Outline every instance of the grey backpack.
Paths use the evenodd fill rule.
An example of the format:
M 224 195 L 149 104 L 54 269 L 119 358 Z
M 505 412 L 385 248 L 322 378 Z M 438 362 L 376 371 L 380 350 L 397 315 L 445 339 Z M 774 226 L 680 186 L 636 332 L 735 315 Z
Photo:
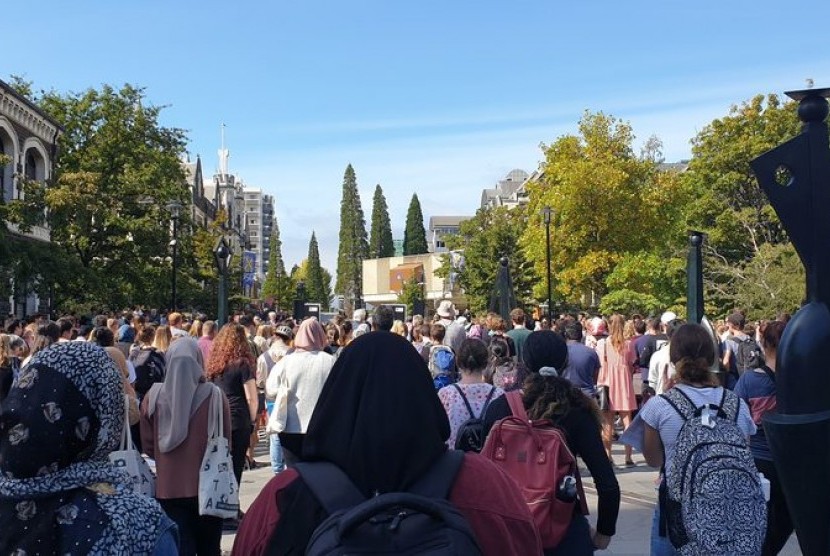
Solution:
M 766 529 L 766 506 L 757 470 L 744 434 L 736 424 L 741 402 L 736 395 L 724 387 L 720 405 L 706 404 L 698 408 L 680 388 L 675 387 L 661 395 L 685 420 L 676 441 L 674 459 L 666 471 L 660 498 L 662 520 L 661 531 L 666 529 L 673 545 L 683 554 L 706 554 L 755 555 L 761 553 Z

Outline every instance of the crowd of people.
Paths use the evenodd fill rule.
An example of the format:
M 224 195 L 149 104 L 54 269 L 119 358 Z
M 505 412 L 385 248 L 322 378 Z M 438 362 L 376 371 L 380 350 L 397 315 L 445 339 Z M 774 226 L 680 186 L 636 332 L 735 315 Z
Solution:
M 304 464 L 323 461 L 337 465 L 362 499 L 410 490 L 444 465 L 444 453 L 465 452 L 445 494 L 483 554 L 590 554 L 611 544 L 621 502 L 615 466 L 635 467 L 632 450 L 639 449 L 650 467 L 658 468 L 661 496 L 654 513 L 651 554 L 684 554 L 665 529 L 672 510 L 663 503 L 687 419 L 677 405 L 728 407 L 757 469 L 771 484 L 759 554 L 777 554 L 794 531 L 760 421 L 764 413 L 775 410 L 775 355 L 787 318 L 749 325 L 738 310 L 711 331 L 666 312 L 661 317 L 564 315 L 549 322 L 514 308 L 507 320 L 498 314 L 459 315 L 451 302 L 444 300 L 430 321 L 418 315 L 401 322 L 387 306 L 337 315 L 325 324 L 312 317 L 299 321 L 274 313 L 237 315 L 224 326 L 198 315 L 135 312 L 84 319 L 9 321 L 0 337 L 0 553 L 113 553 L 111 549 L 136 543 L 121 553 L 219 555 L 222 529 L 238 529 L 234 554 L 302 554 L 329 512 Z M 555 547 L 540 533 L 523 488 L 485 454 L 495 428 L 506 419 L 522 416 L 562 431 L 567 451 L 583 460 L 597 491 L 596 521 L 591 527 L 582 498 L 567 514 Z M 257 468 L 253 448 L 267 436 L 273 477 L 246 512 L 226 520 L 199 512 L 199 471 L 209 438 L 209 402 L 216 389 L 222 393 L 224 436 L 229 440 L 233 473 L 239 485 L 245 469 Z M 107 461 L 128 426 L 137 449 L 155 463 L 156 485 L 154 498 L 131 492 L 127 479 Z M 613 461 L 612 446 L 621 437 L 626 441 L 622 463 Z M 581 488 L 578 470 L 570 478 Z

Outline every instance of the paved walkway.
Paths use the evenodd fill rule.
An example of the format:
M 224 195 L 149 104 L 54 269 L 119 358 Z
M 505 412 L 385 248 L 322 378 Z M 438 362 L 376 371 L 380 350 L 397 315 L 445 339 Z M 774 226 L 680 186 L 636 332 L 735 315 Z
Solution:
M 653 511 L 656 500 L 656 492 L 654 482 L 657 472 L 646 465 L 641 455 L 635 454 L 634 459 L 637 464 L 635 468 L 617 468 L 617 476 L 623 494 L 617 526 L 617 534 L 613 537 L 609 550 L 597 552 L 598 555 L 637 556 L 648 554 Z M 241 507 L 246 510 L 264 485 L 272 476 L 270 466 L 244 472 L 241 489 Z M 596 499 L 592 481 L 588 476 L 585 480 L 586 493 L 592 514 L 596 512 Z M 796 556 L 801 554 L 794 534 L 785 548 L 780 554 L 784 556 Z M 231 531 L 223 534 L 222 547 L 223 551 L 228 551 L 232 548 L 234 535 Z M 257 450 L 257 459 L 260 463 L 269 461 L 266 444 L 262 442 Z M 615 445 L 614 452 L 615 460 L 621 463 L 624 459 L 622 445 Z M 590 520 L 595 524 L 595 515 Z

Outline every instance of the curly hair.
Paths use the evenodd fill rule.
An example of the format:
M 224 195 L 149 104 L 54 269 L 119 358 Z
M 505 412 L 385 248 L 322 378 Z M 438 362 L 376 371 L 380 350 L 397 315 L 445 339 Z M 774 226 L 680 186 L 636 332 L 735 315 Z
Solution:
M 534 420 L 549 419 L 555 424 L 571 411 L 575 409 L 584 409 L 589 411 L 594 419 L 599 430 L 601 426 L 602 418 L 596 402 L 570 383 L 567 379 L 560 377 L 543 376 L 537 373 L 531 373 L 525 380 L 523 384 L 523 402 L 529 417 Z
M 209 380 L 222 375 L 230 364 L 240 360 L 249 364 L 252 369 L 256 368 L 256 363 L 244 327 L 237 324 L 228 324 L 219 331 L 214 340 L 206 369 L 206 375 Z

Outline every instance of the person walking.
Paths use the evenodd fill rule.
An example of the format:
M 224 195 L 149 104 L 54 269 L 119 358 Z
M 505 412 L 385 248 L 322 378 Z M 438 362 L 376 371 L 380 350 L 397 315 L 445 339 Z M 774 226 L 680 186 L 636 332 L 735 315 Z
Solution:
M 776 411 L 776 383 L 775 378 L 777 349 L 787 323 L 779 321 L 770 321 L 762 324 L 760 332 L 760 344 L 764 354 L 765 363 L 760 367 L 743 373 L 735 385 L 734 393 L 747 403 L 757 430 L 750 438 L 750 446 L 757 468 L 770 482 L 770 496 L 768 506 L 768 518 L 763 550 L 763 556 L 773 556 L 779 553 L 787 542 L 794 528 L 782 487 L 762 425 L 762 420 L 765 413 Z
M 446 414 L 437 397 L 424 361 L 403 337 L 386 333 L 369 333 L 356 338 L 337 360 L 322 391 L 308 426 L 304 447 L 305 460 L 331 462 L 342 470 L 358 491 L 367 498 L 380 494 L 400 492 L 410 488 L 435 465 L 446 452 L 450 429 Z M 541 553 L 540 541 L 528 508 L 513 482 L 487 460 L 477 454 L 465 453 L 447 499 L 464 517 L 484 554 L 501 555 L 537 555 Z M 314 530 L 326 517 L 326 512 L 296 469 L 289 469 L 271 479 L 250 507 L 236 537 L 232 554 L 236 556 L 303 554 Z M 390 546 L 388 553 L 396 553 Z
M 467 338 L 461 344 L 457 358 L 457 365 L 460 372 L 460 378 L 458 382 L 441 388 L 438 392 L 438 397 L 447 413 L 450 425 L 450 434 L 447 444 L 450 449 L 456 448 L 457 433 L 462 424 L 471 419 L 481 419 L 487 406 L 495 399 L 504 394 L 503 390 L 485 382 L 483 375 L 488 363 L 488 351 L 486 346 L 479 340 Z
M 256 419 L 258 402 L 255 381 L 256 363 L 247 337 L 245 328 L 240 325 L 231 323 L 222 328 L 215 338 L 210 358 L 206 371 L 206 378 L 220 388 L 227 398 L 230 409 L 231 433 L 230 440 L 234 474 L 240 485 L 253 424 Z
M 278 433 L 286 466 L 291 466 L 303 458 L 303 443 L 309 422 L 317 404 L 318 399 L 334 362 L 333 356 L 324 351 L 328 341 L 326 334 L 322 326 L 316 318 L 309 318 L 302 322 L 294 339 L 292 352 L 286 355 L 277 362 L 266 385 L 266 395 L 276 397 L 281 384 L 286 388 L 287 404 L 287 417 L 284 429 Z
M 723 387 L 719 387 L 709 371 L 715 360 L 714 346 L 708 332 L 702 326 L 695 324 L 684 324 L 673 333 L 670 348 L 670 358 L 676 369 L 676 389 L 698 408 L 708 404 L 720 407 L 727 399 L 728 394 Z M 661 469 L 660 490 L 667 489 L 665 471 L 672 467 L 678 436 L 686 421 L 665 395 L 650 398 L 640 411 L 638 417 L 644 421 L 643 454 L 649 466 Z M 679 554 L 667 535 L 661 535 L 661 521 L 665 510 L 658 503 L 654 511 L 651 535 L 651 556 L 673 556 Z M 756 433 L 756 428 L 745 402 L 738 400 L 738 410 L 735 415 L 735 423 L 747 438 Z
M 196 339 L 183 336 L 172 344 L 166 355 L 166 373 L 163 383 L 155 383 L 147 393 L 141 407 L 141 438 L 144 452 L 156 461 L 156 497 L 167 514 L 179 527 L 180 553 L 215 556 L 221 553 L 222 519 L 217 517 L 199 515 L 198 495 L 200 469 L 208 440 L 208 426 L 211 394 L 217 387 L 205 381 L 200 351 Z M 230 410 L 227 400 L 223 394 L 224 427 L 223 436 L 231 438 L 231 423 Z
M 523 352 L 524 363 L 529 373 L 523 384 L 522 401 L 529 418 L 534 420 L 547 419 L 564 432 L 568 448 L 585 463 L 593 479 L 598 497 L 598 514 L 595 531 L 590 527 L 586 518 L 577 510 L 574 514 L 564 538 L 556 548 L 545 550 L 545 556 L 556 555 L 580 556 L 593 554 L 595 549 L 606 549 L 615 533 L 620 501 L 620 490 L 613 468 L 605 454 L 601 434 L 601 419 L 595 403 L 567 380 L 558 375 L 567 365 L 568 350 L 565 341 L 559 334 L 548 330 L 531 332 L 526 341 Z M 488 435 L 496 421 L 512 415 L 508 400 L 503 396 L 491 403 L 484 417 L 484 432 Z
M 625 429 L 631 424 L 632 412 L 638 409 L 633 386 L 633 362 L 628 357 L 630 350 L 624 338 L 625 318 L 619 314 L 613 314 L 609 322 L 609 335 L 599 339 L 595 348 L 600 362 L 600 371 L 597 380 L 598 387 L 607 389 L 608 407 L 601 408 L 604 416 L 604 443 L 608 459 L 613 463 L 612 448 L 615 414 L 619 414 Z M 625 445 L 625 466 L 633 466 L 632 449 L 629 445 Z

